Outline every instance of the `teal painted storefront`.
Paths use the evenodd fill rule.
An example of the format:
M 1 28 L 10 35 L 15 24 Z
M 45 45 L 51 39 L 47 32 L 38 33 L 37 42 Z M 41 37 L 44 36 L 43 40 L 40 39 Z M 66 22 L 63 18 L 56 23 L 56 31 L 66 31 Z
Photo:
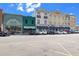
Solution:
M 13 14 L 6 14 L 6 12 L 3 16 L 3 23 L 4 31 L 6 31 L 18 33 L 24 33 L 35 32 L 36 28 L 35 23 L 35 17 L 29 16 L 25 16 Z
M 3 16 L 3 26 L 4 24 L 3 28 L 4 26 L 4 31 L 8 31 L 12 32 L 15 31 L 13 32 L 18 32 L 22 33 L 23 29 L 22 30 L 23 23 L 23 19 L 22 15 L 10 14 L 6 14 L 6 12 Z
M 35 32 L 36 28 L 35 23 L 35 17 L 29 16 L 23 16 L 23 31 L 24 33 Z

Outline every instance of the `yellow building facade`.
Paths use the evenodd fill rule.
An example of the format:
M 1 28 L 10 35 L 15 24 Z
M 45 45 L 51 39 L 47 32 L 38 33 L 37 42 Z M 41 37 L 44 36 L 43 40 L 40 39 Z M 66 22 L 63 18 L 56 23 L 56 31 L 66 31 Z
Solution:
M 59 27 L 61 26 L 62 28 L 64 23 L 63 17 L 63 13 L 59 11 L 53 11 L 55 12 L 50 12 L 49 17 L 49 21 L 48 19 L 49 23 L 48 21 L 49 25 L 53 25 Z

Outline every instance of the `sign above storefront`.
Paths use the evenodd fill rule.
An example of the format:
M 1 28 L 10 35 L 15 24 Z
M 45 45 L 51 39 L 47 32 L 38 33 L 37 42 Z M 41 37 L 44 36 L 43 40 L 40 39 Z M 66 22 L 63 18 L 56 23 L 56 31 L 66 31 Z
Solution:
M 24 26 L 25 29 L 35 29 L 35 26 Z

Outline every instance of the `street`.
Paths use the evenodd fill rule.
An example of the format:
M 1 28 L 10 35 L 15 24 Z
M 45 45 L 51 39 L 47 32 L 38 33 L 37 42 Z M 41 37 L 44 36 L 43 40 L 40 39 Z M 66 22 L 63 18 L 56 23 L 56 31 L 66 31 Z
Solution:
M 0 56 L 79 56 L 79 34 L 68 34 L 62 35 L 64 34 L 60 35 L 13 35 L 5 37 L 0 37 Z

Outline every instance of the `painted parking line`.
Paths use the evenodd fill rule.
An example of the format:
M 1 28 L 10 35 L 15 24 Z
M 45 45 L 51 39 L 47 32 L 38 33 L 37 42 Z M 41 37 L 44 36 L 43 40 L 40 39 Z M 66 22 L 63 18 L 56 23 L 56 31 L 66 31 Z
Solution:
M 61 54 L 67 56 L 68 54 L 58 51 L 53 51 L 56 53 Z
M 73 56 L 72 55 L 61 43 L 58 43 L 59 46 L 65 51 L 66 51 L 69 56 Z

